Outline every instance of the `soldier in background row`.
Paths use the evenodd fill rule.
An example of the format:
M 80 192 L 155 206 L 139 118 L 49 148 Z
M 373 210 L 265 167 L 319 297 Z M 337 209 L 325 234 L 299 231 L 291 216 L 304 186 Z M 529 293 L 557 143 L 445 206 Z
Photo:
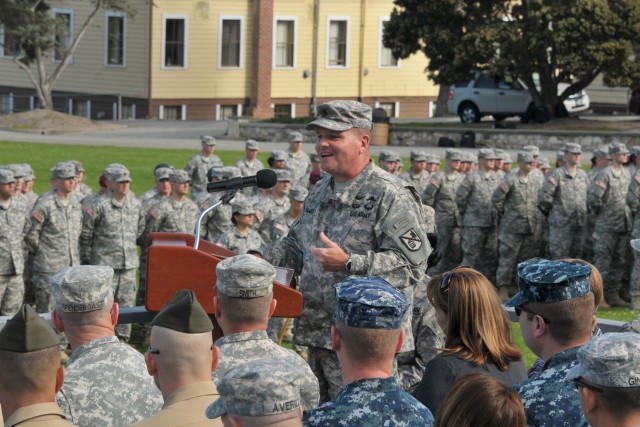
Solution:
M 232 219 L 232 208 L 231 204 L 220 204 L 205 215 L 202 220 L 201 227 L 201 238 L 213 243 L 217 242 L 223 234 L 230 230 L 233 226 Z M 213 183 L 236 178 L 241 176 L 241 170 L 236 167 L 228 167 L 214 167 L 209 170 L 208 175 L 209 182 Z M 207 193 L 205 198 L 200 200 L 199 207 L 202 212 L 219 201 L 223 193 L 218 192 Z M 234 197 L 232 203 L 238 203 L 245 200 L 244 193 L 239 191 Z
M 245 157 L 237 161 L 234 166 L 240 169 L 240 175 L 244 177 L 252 176 L 256 175 L 258 171 L 264 169 L 264 165 L 257 157 L 259 150 L 259 146 L 258 142 L 252 139 L 247 139 L 245 143 Z M 249 198 L 257 193 L 257 187 L 251 186 L 253 187 L 246 187 L 239 192 Z
M 512 169 L 512 159 L 510 154 L 505 152 L 503 156 L 503 161 L 502 170 L 505 174 L 509 173 Z
M 221 235 L 215 243 L 238 254 L 245 254 L 250 250 L 254 250 L 258 248 L 264 243 L 260 235 L 252 226 L 255 214 L 255 210 L 252 205 L 245 200 L 240 200 L 232 203 L 231 210 L 231 217 L 232 227 Z
M 76 168 L 77 184 L 76 188 L 74 192 L 80 200 L 92 194 L 92 190 L 85 182 L 84 184 L 85 169 L 81 161 L 75 160 L 69 160 Z
M 631 307 L 636 310 L 640 309 L 640 253 L 636 248 L 640 240 L 638 240 L 640 237 L 640 169 L 638 169 L 632 177 L 629 186 L 626 196 L 626 202 L 629 207 L 634 219 L 631 235 L 631 239 L 632 255 L 634 260 L 630 280 L 630 289 Z
M 192 185 L 191 195 L 192 199 L 196 198 L 202 193 L 206 193 L 207 173 L 210 168 L 216 166 L 224 166 L 221 160 L 217 155 L 213 154 L 216 147 L 216 141 L 214 137 L 206 135 L 200 136 L 201 144 L 201 152 L 191 158 L 184 169 L 187 173 Z
M 173 167 L 166 163 L 161 163 L 156 165 L 154 169 L 154 187 L 144 192 L 139 198 L 141 203 L 145 203 L 146 201 L 151 199 L 159 195 L 166 196 L 170 193 L 171 189 L 169 181 L 169 175 Z M 163 169 L 159 172 L 158 171 L 159 169 Z
M 22 164 L 13 163 L 13 164 L 4 165 L 0 166 L 0 169 L 3 169 L 11 171 L 15 180 L 13 196 L 12 196 L 15 202 L 24 205 L 26 210 L 27 206 L 26 197 L 23 195 L 22 190 L 24 186 L 24 177 L 27 173 L 26 167 L 25 169 Z
M 277 182 L 271 189 L 270 196 L 266 198 L 255 206 L 256 220 L 254 227 L 259 233 L 265 243 L 271 242 L 270 229 L 271 222 L 276 218 L 289 210 L 290 206 L 288 195 L 292 182 L 291 173 L 287 170 L 276 170 L 277 178 Z
M 609 154 L 609 147 L 606 145 L 593 150 L 591 161 L 591 168 L 586 172 L 589 179 L 587 189 L 594 181 L 599 172 L 600 172 L 611 164 L 611 158 Z M 592 262 L 594 258 L 593 247 L 593 232 L 594 232 L 597 214 L 594 212 L 587 205 L 587 212 L 586 223 L 584 229 L 584 242 L 583 259 Z
M 503 179 L 505 174 L 503 170 L 504 161 L 506 153 L 504 149 L 493 148 L 494 153 L 496 154 L 496 158 L 494 162 L 494 170 L 500 181 Z
M 288 195 L 290 206 L 289 210 L 281 214 L 271 221 L 270 228 L 270 232 L 271 242 L 276 241 L 281 239 L 288 234 L 290 228 L 294 222 L 298 219 L 302 212 L 304 201 L 308 194 L 308 190 L 306 188 L 297 186 L 290 189 Z
M 298 182 L 301 178 L 311 170 L 311 165 L 309 155 L 302 150 L 303 137 L 300 132 L 291 132 L 288 136 L 289 148 L 287 152 L 288 156 L 286 163 L 286 167 L 291 173 L 292 182 L 294 183 Z
M 428 154 L 424 151 L 410 151 L 410 159 L 411 165 L 408 171 L 400 173 L 399 177 L 409 185 L 413 186 L 419 194 L 422 194 L 428 183 L 431 175 L 430 173 L 426 171 Z
M 380 168 L 393 175 L 397 175 L 400 173 L 401 165 L 400 166 L 401 160 L 400 156 L 397 152 L 389 150 L 382 150 L 379 154 L 378 161 Z

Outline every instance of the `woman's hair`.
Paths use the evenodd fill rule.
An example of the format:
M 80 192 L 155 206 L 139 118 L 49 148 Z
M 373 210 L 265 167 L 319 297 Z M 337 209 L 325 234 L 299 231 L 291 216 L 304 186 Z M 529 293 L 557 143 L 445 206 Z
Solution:
M 510 361 L 522 359 L 522 351 L 511 341 L 511 321 L 501 305 L 493 287 L 486 277 L 479 272 L 469 267 L 459 267 L 448 273 L 432 278 L 428 285 L 427 294 L 429 300 L 433 305 L 446 313 L 448 320 L 445 347 L 441 350 L 477 365 L 484 365 L 489 358 L 500 370 L 508 370 Z M 444 283 L 444 290 L 440 285 Z
M 511 387 L 494 377 L 481 373 L 473 373 L 460 378 L 449 391 L 440 405 L 437 412 L 434 427 L 526 427 L 526 413 L 518 393 Z
M 584 260 L 580 259 L 564 259 L 564 261 L 583 265 L 591 267 L 591 273 L 589 279 L 591 292 L 594 294 L 594 301 L 595 309 L 597 310 L 601 303 L 603 299 L 603 280 L 601 275 L 598 269 L 592 264 Z

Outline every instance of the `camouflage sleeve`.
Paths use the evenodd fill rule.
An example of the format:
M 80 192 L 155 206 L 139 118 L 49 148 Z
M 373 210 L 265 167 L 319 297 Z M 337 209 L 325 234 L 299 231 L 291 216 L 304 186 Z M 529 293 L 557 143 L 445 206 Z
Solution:
M 459 213 L 463 215 L 466 209 L 469 196 L 471 192 L 473 187 L 473 183 L 471 179 L 470 180 L 468 174 L 462 181 L 456 191 L 455 198 Z
M 626 202 L 633 214 L 636 215 L 638 211 L 638 207 L 640 206 L 640 174 L 637 174 L 631 179 L 626 196 Z
M 432 177 L 426 187 L 421 197 L 423 203 L 431 207 L 435 207 L 435 198 L 440 187 L 440 183 L 438 179 Z
M 145 212 L 143 208 L 141 206 L 138 219 L 138 225 L 136 233 L 136 241 L 142 237 L 144 233 L 146 226 Z
M 299 235 L 301 226 L 301 221 L 296 221 L 292 226 L 287 236 L 280 240 L 266 245 L 254 251 L 249 251 L 258 253 L 266 260 L 275 266 L 284 267 L 293 269 L 296 275 L 301 274 L 303 265 L 303 253 Z
M 494 208 L 499 215 L 502 215 L 504 211 L 504 203 L 507 196 L 511 190 L 511 184 L 509 181 L 509 177 L 506 175 L 503 181 L 493 192 L 491 200 Z
M 93 206 L 90 204 L 84 204 L 82 207 L 82 227 L 80 235 L 80 258 L 82 264 L 90 264 L 91 260 L 91 255 L 93 236 L 96 224 L 99 220 L 99 204 Z
M 553 201 L 555 193 L 557 188 L 558 182 L 557 178 L 554 174 L 550 174 L 546 179 L 539 191 L 539 197 L 538 208 L 547 216 L 553 207 Z
M 149 236 L 151 232 L 158 231 L 162 220 L 161 215 L 161 211 L 156 205 L 150 207 L 147 212 L 145 218 L 145 226 L 142 233 L 137 240 L 137 244 L 142 247 L 146 247 L 148 243 Z
M 188 174 L 191 179 L 193 179 L 194 174 L 197 168 L 197 162 L 195 157 L 194 157 L 185 165 L 184 169 Z
M 608 174 L 600 172 L 593 181 L 590 185 L 587 195 L 587 204 L 590 210 L 595 213 L 599 213 L 601 207 L 602 207 L 604 195 L 608 189 Z
M 37 202 L 31 212 L 30 217 L 30 225 L 24 240 L 31 254 L 35 253 L 38 249 L 40 236 L 43 225 L 49 216 L 49 211 L 46 204 Z
M 270 222 L 271 223 L 269 228 L 270 240 L 272 242 L 279 240 L 283 237 L 283 233 L 285 228 L 283 224 L 277 218 Z

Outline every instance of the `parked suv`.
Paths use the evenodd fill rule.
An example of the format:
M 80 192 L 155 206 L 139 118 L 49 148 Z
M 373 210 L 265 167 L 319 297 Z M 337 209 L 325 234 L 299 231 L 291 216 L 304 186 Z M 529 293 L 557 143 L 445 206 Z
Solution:
M 497 120 L 501 120 L 507 117 L 518 116 L 525 122 L 533 118 L 534 112 L 534 106 L 533 101 L 526 87 L 518 80 L 508 76 L 502 77 L 494 76 L 486 72 L 478 72 L 475 79 L 467 82 L 453 85 L 449 88 L 447 105 L 449 113 L 458 114 L 463 123 L 470 123 L 479 122 L 482 116 L 491 115 Z M 569 113 L 584 111 L 589 108 L 589 99 L 585 91 L 572 95 L 564 101 L 565 107 Z M 560 94 L 569 85 L 562 83 L 557 86 Z

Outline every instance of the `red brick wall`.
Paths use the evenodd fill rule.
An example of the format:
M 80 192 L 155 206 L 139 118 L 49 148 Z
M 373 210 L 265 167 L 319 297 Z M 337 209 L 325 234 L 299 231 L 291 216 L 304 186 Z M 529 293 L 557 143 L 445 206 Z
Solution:
M 251 70 L 252 76 L 252 82 L 251 105 L 248 114 L 255 118 L 266 118 L 274 116 L 271 107 L 271 89 L 272 57 L 273 25 L 273 0 L 255 0 L 253 3 L 254 7 L 253 14 L 253 28 L 252 55 L 253 61 Z

